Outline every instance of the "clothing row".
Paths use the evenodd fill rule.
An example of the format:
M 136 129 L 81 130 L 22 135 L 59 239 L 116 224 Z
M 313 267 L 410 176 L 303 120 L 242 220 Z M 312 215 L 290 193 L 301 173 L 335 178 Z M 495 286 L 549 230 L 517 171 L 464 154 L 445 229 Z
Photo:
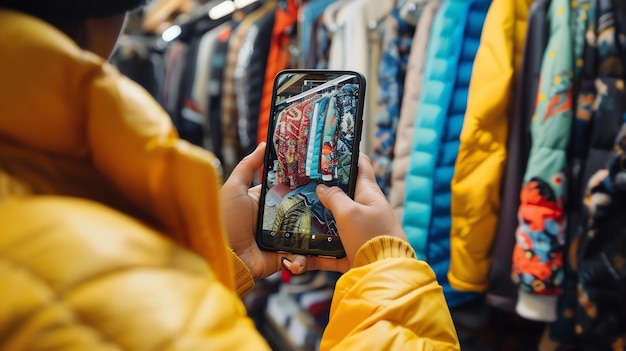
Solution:
M 451 181 L 453 176 L 475 57 L 480 44 L 482 30 L 491 0 L 457 1 L 423 1 L 415 25 L 402 17 L 399 9 L 394 9 L 385 20 L 385 49 L 378 73 L 379 95 L 376 117 L 376 145 L 372 157 L 378 183 L 388 195 L 419 258 L 425 260 L 430 264 L 443 288 L 449 307 L 454 308 L 480 298 L 481 294 L 454 289 L 448 281 L 450 262 L 450 217 Z
M 257 143 L 257 126 L 264 86 L 266 82 L 265 75 L 270 49 L 273 43 L 273 30 L 278 9 L 278 1 L 269 0 L 254 3 L 220 19 L 212 19 L 206 16 L 199 16 L 188 23 L 181 24 L 182 32 L 176 39 L 168 42 L 145 35 L 124 37 L 112 60 L 122 72 L 135 79 L 150 91 L 170 115 L 181 138 L 214 152 L 221 162 L 226 176 L 243 156 L 253 150 Z M 138 78 L 137 72 L 152 71 L 152 78 L 148 72 Z M 268 80 L 271 86 L 274 77 Z
M 624 342 L 622 336 L 626 331 L 626 280 L 624 223 L 618 214 L 624 196 L 621 186 L 623 151 L 618 134 L 624 122 L 624 65 L 626 61 L 626 13 L 622 2 L 610 0 L 518 0 L 468 1 L 427 1 L 409 43 L 402 31 L 405 25 L 395 17 L 397 32 L 393 44 L 396 56 L 380 62 L 379 87 L 395 94 L 389 101 L 399 101 L 399 112 L 380 103 L 376 145 L 382 146 L 373 157 L 380 186 L 386 191 L 419 258 L 428 261 L 436 273 L 451 308 L 484 297 L 489 305 L 517 313 L 526 319 L 550 323 L 551 339 L 582 349 L 607 349 Z
M 154 44 L 161 41 L 134 35 L 123 38 L 113 60 L 122 72 L 141 83 L 157 98 L 171 116 L 182 138 L 213 151 L 222 162 L 227 175 L 241 157 L 254 149 L 258 142 L 267 140 L 273 80 L 278 72 L 287 68 L 323 68 L 363 72 L 369 87 L 366 92 L 361 150 L 371 155 L 375 147 L 375 125 L 379 95 L 386 91 L 378 89 L 378 70 L 384 58 L 383 40 L 394 27 L 387 18 L 392 12 L 401 18 L 414 22 L 424 0 L 410 0 L 399 6 L 395 1 L 349 0 L 311 0 L 304 2 L 292 0 L 260 0 L 226 17 L 216 20 L 204 17 L 190 24 L 182 25 L 184 32 L 171 42 Z

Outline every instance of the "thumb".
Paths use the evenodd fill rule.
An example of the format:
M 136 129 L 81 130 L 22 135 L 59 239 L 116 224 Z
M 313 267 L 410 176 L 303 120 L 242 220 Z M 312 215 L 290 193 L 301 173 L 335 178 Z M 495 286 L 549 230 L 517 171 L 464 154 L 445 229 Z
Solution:
M 372 166 L 372 163 L 369 157 L 365 154 L 361 153 L 358 160 L 358 169 L 357 182 L 363 182 L 376 183 L 376 178 L 374 170 Z
M 230 185 L 240 187 L 249 187 L 253 179 L 256 172 L 261 168 L 263 164 L 266 145 L 265 143 L 260 143 L 254 151 L 239 162 L 239 163 L 231 173 L 230 177 L 226 180 L 226 185 Z
M 350 208 L 353 204 L 353 200 L 340 188 L 335 186 L 329 187 L 323 184 L 319 184 L 316 189 L 316 193 L 318 197 L 324 206 L 330 210 L 334 215 L 341 210 Z
M 362 204 L 370 204 L 375 198 L 385 197 L 377 183 L 375 175 L 370 158 L 366 154 L 361 154 L 358 161 L 358 171 L 356 185 L 355 202 Z

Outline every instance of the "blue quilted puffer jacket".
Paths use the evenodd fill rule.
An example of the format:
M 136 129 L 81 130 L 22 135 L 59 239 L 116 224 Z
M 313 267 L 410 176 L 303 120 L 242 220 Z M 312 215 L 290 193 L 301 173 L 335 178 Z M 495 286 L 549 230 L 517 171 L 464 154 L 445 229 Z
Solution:
M 447 276 L 450 260 L 450 229 L 451 225 L 450 208 L 450 183 L 453 176 L 455 162 L 458 154 L 459 138 L 462 128 L 474 58 L 478 48 L 483 25 L 491 0 L 444 0 L 434 20 L 426 58 L 423 86 L 415 122 L 413 145 L 406 182 L 406 195 L 402 222 L 407 235 L 419 258 L 425 260 L 432 266 L 443 289 L 449 306 L 454 307 L 478 297 L 477 294 L 460 292 L 452 289 L 448 282 Z

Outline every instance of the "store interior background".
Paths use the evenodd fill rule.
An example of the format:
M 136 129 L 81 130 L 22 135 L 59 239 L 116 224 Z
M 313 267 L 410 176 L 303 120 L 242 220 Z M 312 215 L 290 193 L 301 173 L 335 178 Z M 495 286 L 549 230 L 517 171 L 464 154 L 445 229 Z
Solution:
M 576 298 L 576 273 L 565 266 L 565 280 L 571 284 L 568 291 L 564 284 L 554 316 L 545 316 L 542 310 L 522 316 L 516 306 L 519 287 L 510 277 L 522 180 L 529 156 L 528 134 L 541 86 L 538 77 L 555 14 L 570 14 L 571 40 L 582 48 L 578 54 L 590 63 L 595 45 L 583 45 L 593 32 L 600 47 L 603 36 L 613 35 L 619 52 L 626 52 L 623 5 L 619 1 L 503 0 L 227 0 L 152 0 L 147 7 L 131 14 L 111 63 L 148 90 L 170 115 L 181 137 L 218 155 L 226 178 L 238 161 L 266 139 L 273 76 L 284 68 L 324 68 L 357 70 L 368 79 L 361 150 L 371 157 L 381 186 L 405 226 L 411 224 L 407 210 L 413 195 L 425 192 L 435 199 L 442 194 L 447 200 L 430 204 L 430 227 L 443 232 L 443 237 L 428 236 L 427 241 L 441 250 L 433 266 L 446 294 L 463 350 L 587 350 L 610 339 L 615 341 L 609 349 L 622 351 L 626 334 L 625 305 L 623 296 L 613 315 L 619 328 L 588 335 L 576 328 L 585 309 L 573 307 L 566 318 L 561 316 L 569 292 Z M 280 272 L 260 282 L 244 300 L 249 314 L 274 350 L 316 350 L 328 319 L 333 288 L 340 274 L 329 272 L 309 272 L 300 276 Z M 446 273 L 455 265 L 450 242 L 458 224 L 450 208 L 458 196 L 454 171 L 472 146 L 462 138 L 463 129 L 472 122 L 478 146 L 488 143 L 509 152 L 493 169 L 489 178 L 502 205 L 491 212 L 495 222 L 488 230 L 466 234 L 484 238 L 483 255 L 493 261 L 488 270 L 476 273 L 486 282 L 485 287 L 463 291 L 451 286 Z M 417 168 L 416 154 L 430 152 L 438 160 L 426 178 L 432 180 L 430 189 L 415 188 L 411 176 L 424 176 L 424 169 Z M 615 34 L 587 19 L 598 15 L 588 9 L 614 13 Z M 584 191 L 569 197 L 568 215 L 580 214 Z M 626 268 L 606 287 L 626 292 Z M 436 142 L 425 146 L 414 140 L 430 127 L 435 132 Z M 582 72 L 579 81 L 599 79 L 605 73 L 597 62 L 598 69 Z M 493 192 L 474 198 L 474 207 L 486 206 Z M 488 132 L 493 124 L 504 140 L 497 140 L 497 134 L 479 134 L 481 127 Z M 493 83 L 493 90 L 487 93 L 472 81 Z M 621 117 L 626 110 L 624 103 L 612 107 Z M 512 197 L 504 190 L 509 181 L 515 185 Z M 566 254 L 572 241 L 569 233 L 567 241 L 560 250 Z M 485 119 L 477 120 L 468 111 L 484 113 Z M 623 120 L 603 122 L 615 124 L 615 137 Z M 483 106 L 471 105 L 488 94 Z M 602 325 L 603 313 L 590 326 Z M 475 194 L 488 185 L 477 183 Z M 610 78 L 623 83 L 623 70 L 620 76 Z M 581 190 L 585 181 L 585 176 L 578 180 Z M 609 151 L 602 155 L 608 161 Z

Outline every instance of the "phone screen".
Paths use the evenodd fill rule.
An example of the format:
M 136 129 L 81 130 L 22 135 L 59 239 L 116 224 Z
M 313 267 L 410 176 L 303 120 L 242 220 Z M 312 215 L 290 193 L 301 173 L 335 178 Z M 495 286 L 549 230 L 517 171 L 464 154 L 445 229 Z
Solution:
M 323 206 L 316 194 L 317 184 L 339 187 L 353 197 L 356 178 L 356 169 L 361 131 L 363 102 L 365 83 L 363 76 L 355 72 L 343 71 L 304 71 L 290 70 L 279 73 L 275 80 L 273 106 L 271 114 L 259 212 L 259 230 L 257 237 L 260 247 L 267 250 L 340 257 L 345 255 L 338 233 L 336 222 L 331 212 Z

